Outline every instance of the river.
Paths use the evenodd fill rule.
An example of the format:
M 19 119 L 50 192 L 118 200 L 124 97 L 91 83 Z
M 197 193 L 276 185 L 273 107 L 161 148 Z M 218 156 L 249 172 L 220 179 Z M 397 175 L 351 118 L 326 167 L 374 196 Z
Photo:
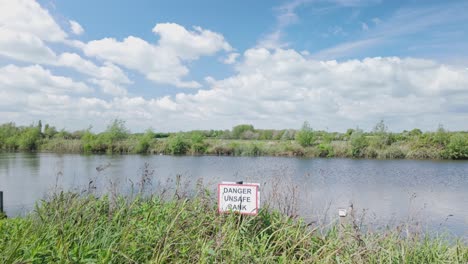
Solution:
M 218 183 L 222 181 L 238 181 L 257 182 L 261 184 L 262 202 L 268 201 L 272 204 L 285 210 L 290 206 L 289 211 L 312 221 L 336 221 L 339 208 L 348 208 L 352 203 L 356 215 L 367 224 L 382 227 L 388 225 L 392 226 L 404 223 L 431 232 L 444 232 L 458 236 L 468 237 L 468 161 L 394 160 L 312 159 L 273 157 L 164 156 L 154 155 L 94 155 L 39 153 L 0 153 L 0 191 L 4 191 L 4 204 L 7 215 L 12 216 L 24 215 L 34 208 L 34 203 L 54 191 L 63 190 L 83 191 L 93 186 L 102 192 L 111 191 L 127 194 L 137 187 L 144 174 L 153 178 L 150 187 L 151 191 L 160 191 L 164 188 L 173 188 L 177 174 L 186 189 L 194 188 L 196 182 L 203 181 L 203 186 L 214 192 Z

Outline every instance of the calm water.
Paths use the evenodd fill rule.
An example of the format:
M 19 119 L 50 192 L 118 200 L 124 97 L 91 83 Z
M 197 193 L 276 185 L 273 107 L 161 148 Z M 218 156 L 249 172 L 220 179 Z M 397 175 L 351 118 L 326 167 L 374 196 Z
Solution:
M 154 172 L 153 189 L 169 188 L 178 174 L 188 186 L 193 186 L 197 180 L 202 179 L 205 186 L 212 190 L 216 190 L 216 184 L 221 181 L 236 181 L 241 180 L 262 183 L 262 200 L 269 196 L 272 201 L 284 201 L 284 197 L 297 197 L 298 213 L 308 219 L 323 221 L 336 220 L 338 208 L 347 207 L 352 203 L 358 215 L 364 216 L 365 222 L 380 225 L 394 225 L 403 222 L 419 223 L 422 229 L 437 232 L 445 231 L 459 236 L 468 237 L 468 162 L 442 161 L 322 159 L 281 158 L 275 157 L 216 157 L 212 156 L 196 157 L 121 155 L 113 156 L 103 155 L 52 154 L 0 153 L 0 190 L 4 191 L 5 208 L 8 215 L 21 215 L 31 210 L 35 202 L 43 198 L 54 189 L 60 189 L 80 191 L 86 189 L 91 179 L 98 190 L 107 191 L 114 189 L 127 194 L 133 185 L 140 181 L 145 162 Z M 273 188 L 279 197 L 271 198 Z

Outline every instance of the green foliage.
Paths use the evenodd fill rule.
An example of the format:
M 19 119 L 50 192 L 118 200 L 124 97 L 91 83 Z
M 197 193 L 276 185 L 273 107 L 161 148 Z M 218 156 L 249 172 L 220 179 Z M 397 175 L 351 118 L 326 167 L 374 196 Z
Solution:
M 259 132 L 259 140 L 269 140 L 273 139 L 273 135 L 274 131 L 272 130 L 261 130 L 257 131 Z
M 235 214 L 219 214 L 210 193 L 202 190 L 198 196 L 164 199 L 159 196 L 128 198 L 119 196 L 114 198 L 88 196 L 82 197 L 72 193 L 59 193 L 38 205 L 35 210 L 24 218 L 9 218 L 0 220 L 0 263 L 466 263 L 468 259 L 468 247 L 462 239 L 453 241 L 443 237 L 408 232 L 404 234 L 397 228 L 389 228 L 378 232 L 364 231 L 347 224 L 325 226 L 307 223 L 301 218 L 292 218 L 278 212 L 261 209 L 258 215 L 245 217 Z
M 55 127 L 53 126 L 49 126 L 49 124 L 46 124 L 44 128 L 44 132 L 43 133 L 45 138 L 48 139 L 52 138 L 58 133 Z
M 318 145 L 319 153 L 319 157 L 334 157 L 334 150 L 330 143 L 322 143 Z
M 137 146 L 136 147 L 135 152 L 138 153 L 142 154 L 147 153 L 151 144 L 155 137 L 155 133 L 150 129 L 148 129 L 143 136 L 139 137 Z
M 250 132 L 254 132 L 254 129 L 253 125 L 246 124 L 240 124 L 242 125 L 238 125 L 234 127 L 233 127 L 231 135 L 233 139 L 241 139 L 245 132 L 250 131 Z
M 350 140 L 350 147 L 351 145 L 350 151 L 350 155 L 354 158 L 360 158 L 364 156 L 365 152 L 366 149 L 368 145 L 368 141 L 363 132 L 361 129 L 357 128 L 351 135 Z
M 206 152 L 207 146 L 207 145 L 204 140 L 205 140 L 205 136 L 202 133 L 198 132 L 194 132 L 191 136 L 191 153 L 194 154 L 203 154 Z
M 109 124 L 104 132 L 95 134 L 88 129 L 75 131 L 71 133 L 63 129 L 58 132 L 55 127 L 45 124 L 41 133 L 39 124 L 35 123 L 26 127 L 18 127 L 13 123 L 0 124 L 0 150 L 7 151 L 41 151 L 99 153 L 154 153 L 204 155 L 228 155 L 243 156 L 252 155 L 323 157 L 343 157 L 392 159 L 397 158 L 420 159 L 468 159 L 466 152 L 466 132 L 448 132 L 441 126 L 434 132 L 423 132 L 417 129 L 400 133 L 389 133 L 386 125 L 381 120 L 370 133 L 365 133 L 361 130 L 348 129 L 346 133 L 319 131 L 313 131 L 308 123 L 304 122 L 303 127 L 299 131 L 292 129 L 282 130 L 262 129 L 256 131 L 252 125 L 241 125 L 234 127 L 233 131 L 225 130 L 200 130 L 188 132 L 172 133 L 157 133 L 149 130 L 144 133 L 130 134 L 123 120 L 116 119 Z M 234 134 L 239 140 L 231 140 Z
M 450 139 L 450 134 L 446 131 L 442 125 L 439 125 L 439 126 L 436 132 L 433 134 L 431 139 L 433 143 L 438 145 L 440 147 L 444 147 L 449 143 Z
M 416 128 L 414 129 L 412 129 L 409 133 L 410 136 L 414 137 L 418 137 L 422 135 L 423 134 L 421 130 Z
M 83 149 L 85 153 L 89 153 L 94 151 L 96 147 L 96 137 L 92 132 L 91 134 L 90 129 L 89 129 L 87 130 L 86 130 L 81 139 L 83 147 Z
M 103 134 L 104 134 L 106 139 L 111 143 L 116 142 L 114 141 L 122 140 L 128 138 L 129 134 L 129 130 L 125 127 L 125 120 L 115 119 L 107 128 Z
M 465 134 L 458 133 L 451 136 L 445 152 L 444 155 L 445 158 L 456 159 L 468 159 L 468 135 L 466 134 Z
M 394 141 L 395 143 L 395 137 L 390 133 L 388 133 L 388 129 L 383 120 L 380 121 L 380 122 L 376 124 L 373 130 L 372 136 L 373 134 L 373 136 L 370 141 L 370 145 L 374 148 L 378 149 L 382 149 L 386 147 L 386 146 L 390 146 Z
M 167 139 L 167 146 L 169 154 L 178 155 L 182 155 L 187 153 L 187 151 L 190 147 L 190 146 L 187 140 L 181 133 L 176 133 L 178 134 L 172 135 Z
M 18 140 L 18 146 L 20 150 L 26 150 L 30 151 L 35 150 L 38 148 L 38 141 L 40 140 L 41 136 L 41 135 L 40 131 L 38 127 L 34 127 L 30 126 L 32 127 L 25 128 L 22 132 Z
M 304 147 L 311 146 L 314 144 L 315 140 L 315 136 L 313 131 L 310 125 L 307 121 L 305 121 L 300 131 L 297 132 L 295 136 L 296 141 L 302 146 Z

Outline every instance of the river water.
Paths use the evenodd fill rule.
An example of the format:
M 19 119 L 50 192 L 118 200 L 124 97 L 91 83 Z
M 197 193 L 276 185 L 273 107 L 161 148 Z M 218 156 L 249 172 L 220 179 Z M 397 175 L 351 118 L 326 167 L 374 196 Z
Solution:
M 203 186 L 214 192 L 218 183 L 222 181 L 243 181 L 260 183 L 263 204 L 268 201 L 272 205 L 290 213 L 297 214 L 309 220 L 322 222 L 337 221 L 339 208 L 349 208 L 352 203 L 357 219 L 370 226 L 380 227 L 398 225 L 403 223 L 425 231 L 439 233 L 443 232 L 468 238 L 468 161 L 390 160 L 317 159 L 271 157 L 166 156 L 150 155 L 92 155 L 37 153 L 0 153 L 0 191 L 4 191 L 4 205 L 7 215 L 12 216 L 22 215 L 34 209 L 34 203 L 45 197 L 52 192 L 59 190 L 84 191 L 94 187 L 102 192 L 111 191 L 127 194 L 136 189 L 144 174 L 152 179 L 149 191 L 159 192 L 163 189 L 172 188 L 178 174 L 185 189 L 194 188 L 196 182 L 203 181 Z

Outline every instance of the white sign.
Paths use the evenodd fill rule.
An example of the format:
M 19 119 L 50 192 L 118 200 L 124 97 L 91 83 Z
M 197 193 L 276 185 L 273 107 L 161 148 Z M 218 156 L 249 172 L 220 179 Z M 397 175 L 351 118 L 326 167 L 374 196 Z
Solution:
M 226 183 L 218 184 L 218 210 L 220 213 L 227 212 L 238 212 L 241 214 L 251 215 L 255 215 L 258 213 L 259 203 L 259 189 L 258 191 L 259 184 L 244 184 Z

